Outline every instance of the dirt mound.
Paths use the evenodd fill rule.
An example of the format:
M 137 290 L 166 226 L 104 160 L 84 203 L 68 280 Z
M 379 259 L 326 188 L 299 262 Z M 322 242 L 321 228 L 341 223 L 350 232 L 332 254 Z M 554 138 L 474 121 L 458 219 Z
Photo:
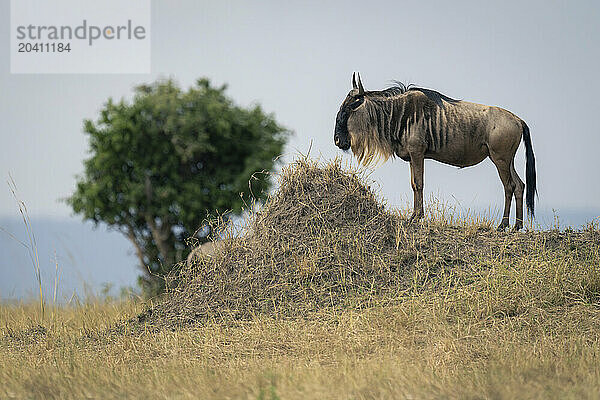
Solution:
M 248 227 L 242 237 L 226 239 L 217 246 L 213 254 L 199 256 L 191 265 L 183 265 L 171 279 L 169 291 L 165 297 L 144 319 L 169 324 L 189 324 L 209 318 L 247 319 L 259 313 L 280 316 L 300 316 L 327 307 L 367 307 L 374 301 L 392 301 L 413 288 L 435 283 L 435 276 L 450 272 L 454 274 L 486 264 L 488 260 L 513 259 L 545 249 L 569 246 L 561 232 L 507 234 L 494 232 L 491 222 L 467 222 L 461 226 L 451 225 L 444 219 L 429 218 L 419 224 L 409 224 L 401 212 L 387 210 L 358 172 L 343 170 L 338 162 L 322 165 L 303 159 L 288 166 L 280 173 L 278 190 L 248 222 Z M 590 238 L 584 234 L 570 233 L 569 243 L 578 242 L 578 250 Z M 598 230 L 592 230 L 590 234 L 598 241 Z

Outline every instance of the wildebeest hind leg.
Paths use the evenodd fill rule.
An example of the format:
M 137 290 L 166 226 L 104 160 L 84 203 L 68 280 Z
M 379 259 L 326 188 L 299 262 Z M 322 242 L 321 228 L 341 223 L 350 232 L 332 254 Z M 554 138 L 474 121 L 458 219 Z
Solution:
M 510 165 L 510 170 L 512 179 L 515 185 L 514 194 L 516 206 L 516 219 L 514 229 L 517 230 L 521 229 L 523 226 L 523 195 L 525 186 L 516 171 L 514 167 L 514 158 Z
M 510 163 L 501 158 L 497 158 L 492 154 L 490 154 L 490 157 L 496 166 L 498 173 L 503 185 L 505 194 L 505 199 L 503 217 L 501 222 L 497 229 L 502 232 L 509 224 L 509 218 L 512 198 L 515 189 L 515 185 L 512 178 L 510 170 Z

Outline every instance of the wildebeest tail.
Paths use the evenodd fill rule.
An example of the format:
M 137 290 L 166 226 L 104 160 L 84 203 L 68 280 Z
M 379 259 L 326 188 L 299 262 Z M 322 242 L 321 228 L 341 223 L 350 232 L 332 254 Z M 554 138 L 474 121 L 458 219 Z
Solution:
M 522 121 L 523 139 L 525 145 L 526 165 L 526 204 L 528 212 L 532 218 L 534 217 L 535 207 L 535 196 L 537 192 L 536 185 L 536 175 L 535 160 L 529 128 L 524 121 Z

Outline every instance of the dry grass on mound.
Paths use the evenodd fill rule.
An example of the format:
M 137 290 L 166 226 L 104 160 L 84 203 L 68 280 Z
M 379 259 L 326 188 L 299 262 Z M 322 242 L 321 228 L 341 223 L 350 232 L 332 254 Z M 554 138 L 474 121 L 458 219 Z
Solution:
M 599 257 L 589 252 L 597 251 L 600 237 L 597 229 L 591 228 L 583 232 L 546 232 L 496 233 L 490 221 L 464 221 L 459 225 L 452 225 L 444 218 L 433 216 L 420 223 L 410 225 L 402 212 L 388 210 L 358 172 L 343 170 L 337 161 L 324 166 L 303 158 L 285 168 L 279 178 L 279 189 L 258 212 L 249 218 L 244 236 L 222 241 L 214 254 L 199 257 L 192 265 L 182 265 L 173 279 L 166 299 L 142 318 L 159 325 L 188 324 L 214 318 L 247 319 L 260 314 L 278 317 L 299 317 L 326 308 L 361 308 L 397 302 L 409 294 L 440 286 L 449 287 L 478 284 L 488 271 L 498 265 L 518 265 L 521 259 L 558 254 L 577 268 L 565 272 L 579 289 L 575 297 L 595 299 L 600 288 L 600 279 L 587 266 Z M 504 287 L 508 296 L 518 296 L 519 285 Z M 511 313 L 518 312 L 518 301 L 513 307 L 509 303 L 500 312 Z M 552 296 L 560 286 L 550 289 L 544 288 L 540 296 Z M 539 279 L 552 279 L 541 265 Z M 533 282 L 531 289 L 542 284 Z

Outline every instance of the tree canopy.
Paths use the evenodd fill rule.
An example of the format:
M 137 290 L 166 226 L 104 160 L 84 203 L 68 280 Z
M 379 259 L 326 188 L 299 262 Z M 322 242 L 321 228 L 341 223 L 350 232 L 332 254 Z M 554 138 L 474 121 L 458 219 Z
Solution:
M 264 199 L 271 184 L 268 174 L 259 174 L 276 168 L 276 159 L 282 152 L 289 132 L 275 121 L 272 115 L 265 114 L 258 105 L 248 108 L 239 107 L 225 94 L 226 86 L 212 87 L 208 79 L 200 79 L 188 91 L 182 91 L 173 80 L 161 80 L 151 84 L 137 86 L 132 102 L 107 100 L 97 121 L 84 120 L 84 131 L 89 136 L 90 156 L 84 163 L 84 174 L 77 178 L 76 190 L 67 201 L 76 213 L 96 223 L 103 223 L 122 232 L 134 244 L 140 264 L 146 272 L 140 282 L 146 290 L 155 293 L 162 288 L 162 280 L 154 277 L 164 275 L 189 252 L 184 241 L 193 235 L 212 212 L 238 214 L 246 202 Z

